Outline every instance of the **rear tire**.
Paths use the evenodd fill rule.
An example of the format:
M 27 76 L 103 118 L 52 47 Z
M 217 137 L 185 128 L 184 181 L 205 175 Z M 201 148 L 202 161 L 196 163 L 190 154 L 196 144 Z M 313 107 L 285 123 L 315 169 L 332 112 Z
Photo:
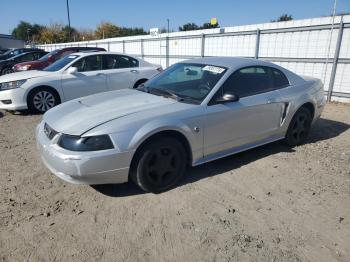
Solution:
M 28 108 L 32 113 L 44 113 L 47 111 L 60 103 L 60 99 L 57 93 L 50 88 L 44 87 L 40 87 L 42 88 L 37 88 L 30 92 L 28 96 L 27 102 Z
M 307 108 L 303 107 L 296 112 L 291 121 L 288 128 L 286 136 L 284 142 L 288 145 L 293 147 L 304 143 L 308 137 L 309 133 L 311 127 L 312 119 L 310 111 Z
M 186 151 L 182 143 L 175 139 L 170 137 L 160 137 L 156 140 L 152 140 L 143 146 L 136 154 L 131 167 L 130 178 L 142 189 L 147 192 L 159 193 L 167 190 L 174 186 L 184 174 L 186 167 Z

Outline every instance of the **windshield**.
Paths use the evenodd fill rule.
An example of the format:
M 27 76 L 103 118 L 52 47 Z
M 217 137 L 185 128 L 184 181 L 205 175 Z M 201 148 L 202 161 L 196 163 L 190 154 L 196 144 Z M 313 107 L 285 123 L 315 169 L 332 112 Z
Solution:
M 49 72 L 57 71 L 61 69 L 74 60 L 80 56 L 76 55 L 68 55 L 70 56 L 66 56 L 58 60 L 42 70 L 45 71 L 51 71 Z
M 48 59 L 50 57 L 56 55 L 59 51 L 60 50 L 56 50 L 52 51 L 47 54 L 39 59 L 37 60 L 41 61 L 44 61 Z
M 141 91 L 145 91 L 154 94 L 173 98 L 179 101 L 189 102 L 191 103 L 200 104 L 224 74 L 226 72 L 226 68 L 212 65 L 188 63 L 179 63 L 170 67 L 152 79 L 148 81 L 138 89 Z

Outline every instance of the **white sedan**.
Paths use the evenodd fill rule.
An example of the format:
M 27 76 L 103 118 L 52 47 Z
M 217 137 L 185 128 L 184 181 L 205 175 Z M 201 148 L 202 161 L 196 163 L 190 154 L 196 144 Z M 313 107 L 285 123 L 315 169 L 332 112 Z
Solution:
M 97 93 L 127 88 L 135 88 L 162 71 L 162 67 L 131 56 L 117 53 L 103 52 L 85 52 L 83 53 L 74 53 L 59 60 L 49 66 L 42 71 L 30 71 L 20 72 L 2 76 L 0 78 L 0 109 L 9 110 L 23 110 L 28 109 L 35 113 L 42 113 L 63 102 L 77 98 Z

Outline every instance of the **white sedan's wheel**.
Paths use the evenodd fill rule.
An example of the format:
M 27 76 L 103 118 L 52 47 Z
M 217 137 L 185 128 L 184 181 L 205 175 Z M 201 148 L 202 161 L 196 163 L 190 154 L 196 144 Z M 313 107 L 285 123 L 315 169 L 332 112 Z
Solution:
M 35 95 L 33 99 L 33 103 L 36 109 L 39 111 L 45 112 L 46 111 L 53 107 L 55 104 L 55 100 L 54 96 L 50 93 L 46 91 L 40 91 Z
M 48 88 L 43 88 L 36 90 L 31 93 L 28 100 L 28 107 L 32 112 L 39 113 L 44 113 L 58 104 L 59 104 L 59 99 L 57 96 L 53 91 Z

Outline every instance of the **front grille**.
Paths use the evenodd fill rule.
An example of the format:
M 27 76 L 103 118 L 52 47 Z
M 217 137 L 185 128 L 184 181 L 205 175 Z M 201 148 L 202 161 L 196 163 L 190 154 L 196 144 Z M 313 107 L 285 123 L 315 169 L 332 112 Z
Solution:
M 46 123 L 44 125 L 44 131 L 47 137 L 51 140 L 58 132 L 53 129 Z

